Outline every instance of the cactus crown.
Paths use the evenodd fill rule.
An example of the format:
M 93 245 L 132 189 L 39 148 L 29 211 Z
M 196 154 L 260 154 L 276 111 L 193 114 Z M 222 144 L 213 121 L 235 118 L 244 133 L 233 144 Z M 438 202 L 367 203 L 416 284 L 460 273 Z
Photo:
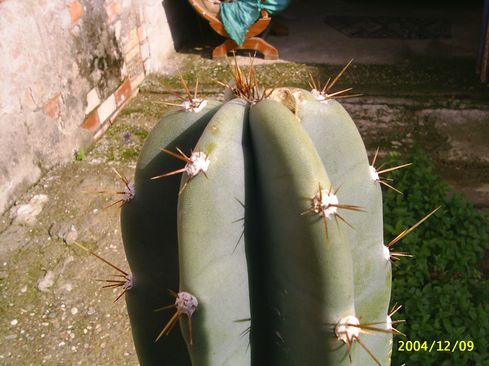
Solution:
M 217 83 L 225 87 L 231 92 L 234 97 L 244 100 L 249 104 L 254 105 L 261 101 L 270 97 L 274 90 L 275 89 L 268 89 L 261 85 L 257 77 L 257 74 L 254 65 L 255 56 L 251 57 L 250 58 L 249 66 L 244 70 L 238 63 L 236 55 L 235 54 L 232 61 L 226 58 L 232 78 L 232 82 L 225 82 L 217 81 Z

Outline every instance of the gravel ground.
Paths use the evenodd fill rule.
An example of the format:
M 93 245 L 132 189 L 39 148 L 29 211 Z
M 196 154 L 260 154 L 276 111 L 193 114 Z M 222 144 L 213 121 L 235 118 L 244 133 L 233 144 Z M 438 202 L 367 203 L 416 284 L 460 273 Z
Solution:
M 155 108 L 142 112 L 142 105 L 148 104 L 145 95 L 139 95 L 119 117 L 115 125 L 90 153 L 78 152 L 76 160 L 48 172 L 1 220 L 0 251 L 0 365 L 137 365 L 124 299 L 113 302 L 120 290 L 103 289 L 97 279 L 106 279 L 117 272 L 72 243 L 78 241 L 124 270 L 128 269 L 122 246 L 119 221 L 119 205 L 105 208 L 120 198 L 111 192 L 122 191 L 124 184 L 113 170 L 132 178 L 138 151 L 147 132 L 158 120 L 166 106 L 155 103 Z

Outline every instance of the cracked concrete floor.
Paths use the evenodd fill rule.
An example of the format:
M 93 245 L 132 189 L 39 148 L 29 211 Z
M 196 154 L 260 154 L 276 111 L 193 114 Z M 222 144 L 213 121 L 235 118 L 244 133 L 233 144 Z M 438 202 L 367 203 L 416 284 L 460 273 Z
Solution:
M 97 279 L 106 278 L 114 273 L 111 268 L 74 245 L 75 239 L 123 269 L 128 269 L 122 248 L 117 207 L 103 208 L 120 198 L 110 192 L 120 191 L 124 186 L 113 169 L 128 177 L 132 177 L 138 152 L 145 137 L 167 107 L 160 102 L 171 97 L 165 91 L 164 81 L 154 78 L 146 81 L 142 91 L 125 109 L 103 139 L 80 161 L 74 161 L 47 172 L 40 182 L 21 198 L 16 206 L 0 218 L 0 365 L 138 365 L 133 345 L 124 300 L 113 303 L 119 291 L 102 288 Z M 429 150 L 452 184 L 472 196 L 482 210 L 489 207 L 489 157 L 485 136 L 489 135 L 489 113 L 487 108 L 465 103 L 453 108 L 432 99 L 414 102 L 408 97 L 400 98 L 366 97 L 344 103 L 357 122 L 371 151 L 380 145 L 383 152 L 393 149 L 401 150 L 417 139 Z M 219 93 L 213 88 L 211 94 Z

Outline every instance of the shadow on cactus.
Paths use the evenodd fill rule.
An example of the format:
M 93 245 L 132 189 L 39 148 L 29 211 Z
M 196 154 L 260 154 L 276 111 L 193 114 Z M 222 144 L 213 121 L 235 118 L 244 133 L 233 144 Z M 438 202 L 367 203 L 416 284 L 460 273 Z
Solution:
M 267 88 L 259 84 L 253 64 L 247 70 L 236 63 L 231 66 L 234 83 L 222 83 L 228 89 L 223 102 L 202 99 L 182 81 L 187 97 L 164 116 L 147 138 L 136 166 L 134 195 L 121 206 L 121 225 L 125 251 L 133 277 L 132 286 L 125 294 L 135 345 L 141 365 L 369 365 L 390 365 L 393 334 L 403 334 L 393 326 L 402 322 L 391 318 L 401 307 L 394 305 L 389 312 L 391 292 L 391 253 L 384 243 L 381 184 L 387 180 L 378 176 L 402 166 L 378 170 L 370 165 L 365 147 L 352 118 L 333 97 L 342 96 L 351 89 L 336 93 L 330 90 L 349 65 L 321 89 L 319 81 L 312 81 L 313 91 L 281 87 Z M 173 316 L 158 310 L 174 308 Z M 399 239 L 411 230 L 403 228 Z

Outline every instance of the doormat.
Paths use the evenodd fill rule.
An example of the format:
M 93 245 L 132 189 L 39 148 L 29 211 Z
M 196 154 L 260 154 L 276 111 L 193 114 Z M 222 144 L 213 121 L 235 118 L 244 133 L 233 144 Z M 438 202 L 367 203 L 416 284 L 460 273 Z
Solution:
M 394 17 L 380 16 L 329 16 L 323 21 L 328 25 L 351 38 L 375 38 L 398 39 L 424 40 L 433 39 L 447 39 L 452 37 L 451 32 L 451 20 L 435 18 Z

